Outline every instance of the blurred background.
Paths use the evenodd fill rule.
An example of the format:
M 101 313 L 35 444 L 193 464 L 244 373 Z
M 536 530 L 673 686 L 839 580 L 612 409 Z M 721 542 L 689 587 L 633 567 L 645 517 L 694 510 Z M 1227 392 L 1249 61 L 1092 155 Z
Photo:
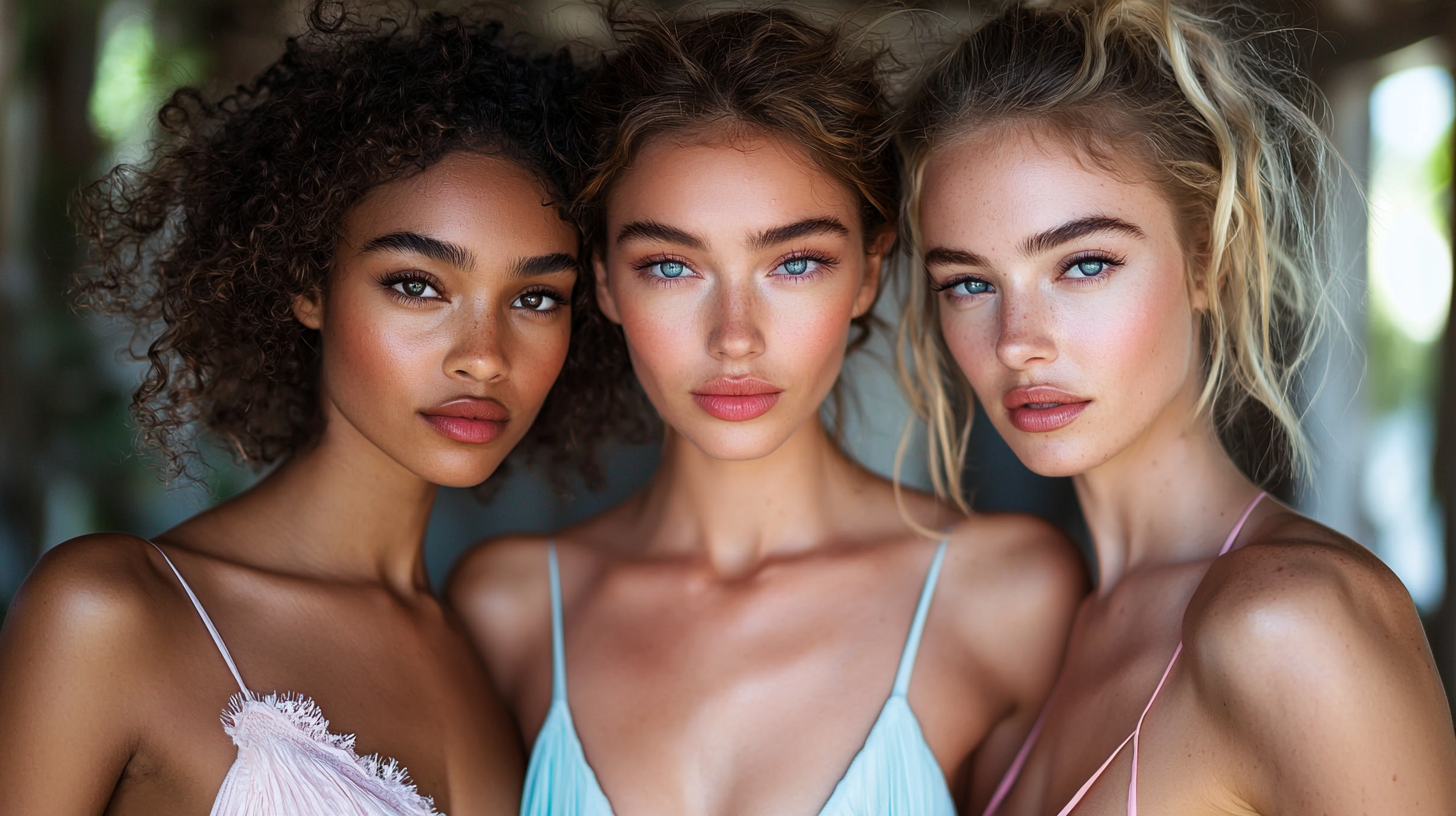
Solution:
M 67 207 L 75 190 L 117 163 L 144 157 L 159 103 L 179 85 L 199 85 L 215 93 L 248 79 L 280 53 L 283 38 L 301 27 L 303 0 L 0 0 L 0 615 L 36 558 L 62 540 L 99 529 L 150 535 L 245 487 L 256 475 L 213 455 L 206 484 L 163 484 L 151 462 L 135 454 L 127 401 L 142 369 L 125 354 L 127 335 L 71 308 L 66 281 L 84 262 Z M 1452 175 L 1456 0 L 1248 0 L 1298 30 L 1307 66 L 1330 100 L 1331 128 L 1350 170 L 1333 230 L 1340 242 L 1333 306 L 1346 325 L 1326 341 L 1303 394 L 1320 459 L 1311 483 L 1283 485 L 1283 498 L 1373 549 L 1404 581 L 1421 612 L 1449 690 L 1456 679 L 1456 598 L 1452 598 L 1456 506 L 1456 332 L 1448 331 L 1452 307 Z M 658 451 L 648 446 L 615 449 L 605 490 L 554 494 L 537 474 L 519 468 L 487 506 L 464 491 L 443 492 L 426 541 L 430 573 L 437 582 L 470 542 L 499 532 L 556 529 L 619 501 L 651 475 Z M 850 361 L 846 446 L 869 467 L 889 475 L 907 411 L 892 374 L 888 341 L 883 338 Z M 978 508 L 1036 511 L 1086 541 L 1069 483 L 1035 477 L 1020 467 L 986 421 L 976 425 L 969 468 Z M 569 0 L 524 0 L 499 7 L 502 18 L 548 42 L 601 40 L 604 34 L 592 6 Z M 911 61 L 918 42 L 934 42 L 974 23 L 988 3 L 926 1 L 892 22 Z M 902 474 L 911 485 L 926 483 L 923 463 L 911 455 Z M 886 318 L 896 310 L 892 297 L 881 302 Z

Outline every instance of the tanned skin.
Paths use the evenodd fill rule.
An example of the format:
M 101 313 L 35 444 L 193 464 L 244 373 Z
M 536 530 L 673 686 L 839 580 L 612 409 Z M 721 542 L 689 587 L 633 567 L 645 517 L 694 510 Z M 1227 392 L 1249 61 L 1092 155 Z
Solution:
M 577 240 L 531 174 L 500 158 L 456 152 L 422 172 L 378 187 L 350 212 L 326 291 L 295 302 L 297 320 L 321 332 L 323 436 L 248 491 L 156 537 L 197 593 L 254 692 L 295 692 L 316 700 L 335 732 L 357 734 L 357 751 L 395 757 L 440 811 L 455 815 L 516 813 L 523 770 L 518 735 L 458 619 L 435 599 L 427 582 L 422 544 L 437 485 L 473 485 L 487 478 L 531 424 L 564 361 L 570 335 L 569 296 L 576 277 Z M 0 815 L 207 814 L 237 753 L 218 718 L 238 689 L 177 579 L 148 542 L 128 535 L 102 533 L 65 542 L 43 557 L 9 610 L 0 644 Z M 439 431 L 426 414 L 462 397 L 489 400 L 507 412 L 492 441 L 460 441 Z
M 944 289 L 940 319 L 947 343 L 997 429 L 1032 471 L 1073 477 L 1096 547 L 1099 587 L 1079 608 L 1063 673 L 1051 697 L 1045 730 L 1002 814 L 1056 814 L 1133 729 L 1180 640 L 1185 647 L 1141 732 L 1137 799 L 1142 814 L 1303 816 L 1442 815 L 1456 812 L 1456 745 L 1449 711 L 1416 610 L 1398 579 L 1367 550 L 1268 497 L 1255 509 L 1229 555 L 1214 559 L 1241 512 L 1259 492 L 1222 449 L 1208 414 L 1195 411 L 1203 374 L 1198 320 L 1209 296 L 1192 285 L 1173 205 L 1136 167 L 1098 168 L 1054 133 L 1010 127 L 964 137 L 933 154 L 925 171 L 922 227 L 932 283 Z M 1119 756 L 1074 812 L 1077 816 L 1126 813 L 1131 749 Z M 1074 419 L 1052 430 L 1037 426 L 1038 413 L 1086 402 Z M 1022 399 L 1012 392 L 1029 386 L 1056 390 Z
M 845 457 L 819 422 L 819 407 L 840 375 L 851 319 L 871 308 L 887 236 L 864 236 L 855 198 L 794 144 L 771 134 L 711 133 L 650 143 L 613 191 L 607 207 L 608 243 L 598 264 L 599 298 L 606 316 L 623 326 L 638 377 L 667 427 L 661 467 L 649 485 L 623 505 L 556 536 L 562 570 L 566 667 L 572 713 L 588 759 L 616 812 L 638 816 L 815 815 L 829 797 L 886 702 L 937 539 L 913 530 L 898 509 L 891 484 Z M 967 517 L 913 491 L 905 496 L 909 517 L 934 530 L 949 530 L 949 544 L 908 697 L 953 792 L 1000 774 L 1037 714 L 1059 663 L 1067 625 L 1085 582 L 1076 552 L 1057 531 L 1028 517 Z M 486 543 L 462 560 L 448 590 L 528 740 L 535 740 L 550 703 L 552 666 L 546 539 L 519 536 Z M 738 408 L 714 395 L 735 385 L 775 392 L 770 409 L 752 419 L 720 419 Z

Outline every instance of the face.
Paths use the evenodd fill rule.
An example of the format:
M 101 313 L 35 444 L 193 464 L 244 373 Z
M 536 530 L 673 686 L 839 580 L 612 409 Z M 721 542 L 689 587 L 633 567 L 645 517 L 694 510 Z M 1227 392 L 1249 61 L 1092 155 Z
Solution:
M 1190 289 L 1177 220 L 1172 205 L 1155 186 L 1130 174 L 1097 169 L 1060 138 L 1036 132 L 1001 131 L 972 136 L 935 151 L 926 167 L 922 203 L 922 237 L 946 343 L 998 431 L 1028 467 L 1044 475 L 1079 475 L 1163 434 L 1185 432 L 1202 381 L 1196 310 L 1203 308 L 1202 294 Z
M 606 316 L 623 326 L 636 374 L 667 425 L 714 459 L 753 460 L 773 452 L 806 423 L 817 422 L 819 408 L 840 373 L 852 319 L 868 311 L 874 300 L 880 265 L 880 249 L 867 252 L 856 196 L 817 167 L 807 152 L 773 135 L 691 142 L 662 140 L 647 147 L 618 182 L 607 204 L 605 255 L 596 259 L 599 301 Z
M 322 338 L 321 389 L 326 425 L 322 445 L 361 441 L 429 483 L 467 487 L 485 480 L 528 429 L 564 363 L 570 332 L 569 298 L 577 276 L 575 232 L 555 214 L 537 180 L 517 165 L 496 157 L 456 152 L 419 174 L 375 188 L 349 214 L 325 294 L 297 300 L 294 312 L 303 324 L 319 330 Z

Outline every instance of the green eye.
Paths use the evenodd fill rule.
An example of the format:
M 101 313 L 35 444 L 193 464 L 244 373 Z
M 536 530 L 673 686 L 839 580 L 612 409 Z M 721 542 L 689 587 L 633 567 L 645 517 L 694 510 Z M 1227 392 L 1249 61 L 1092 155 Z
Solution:
M 391 288 L 407 297 L 415 299 L 435 298 L 439 296 L 434 288 L 425 280 L 414 278 L 399 281 L 393 284 Z

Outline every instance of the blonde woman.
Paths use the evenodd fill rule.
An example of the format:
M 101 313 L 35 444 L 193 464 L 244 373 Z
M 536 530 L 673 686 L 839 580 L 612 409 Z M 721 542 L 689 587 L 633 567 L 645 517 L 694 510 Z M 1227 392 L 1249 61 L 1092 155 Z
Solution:
M 1072 476 L 1095 543 L 1097 588 L 1078 611 L 1062 673 L 1038 725 L 985 810 L 1007 814 L 1448 814 L 1456 812 L 1456 745 L 1447 704 L 1413 604 L 1393 574 L 1361 546 L 1295 512 L 1261 491 L 1271 449 L 1237 444 L 1259 428 L 1273 428 L 1284 464 L 1307 462 L 1291 387 L 1311 335 L 1322 264 L 1317 251 L 1329 152 L 1318 127 L 1284 89 L 1303 87 L 1214 19 L 1157 0 L 1113 0 L 1054 10 L 1011 9 L 967 37 L 932 72 L 909 107 L 905 135 L 910 177 L 909 219 L 923 273 L 916 278 L 903 329 L 916 399 L 930 420 L 944 489 L 957 492 L 970 389 L 1018 456 L 1038 474 Z

